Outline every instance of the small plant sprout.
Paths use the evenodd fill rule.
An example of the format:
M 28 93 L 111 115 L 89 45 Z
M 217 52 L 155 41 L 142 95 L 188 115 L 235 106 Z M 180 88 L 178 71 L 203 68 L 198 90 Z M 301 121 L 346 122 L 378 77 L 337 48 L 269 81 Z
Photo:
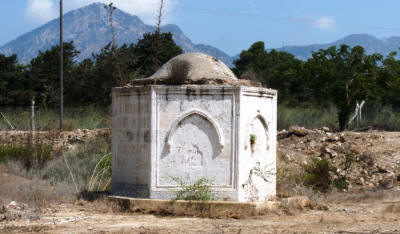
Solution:
M 211 190 L 211 186 L 213 185 L 212 181 L 204 177 L 199 179 L 194 182 L 193 182 L 189 180 L 189 182 L 184 182 L 181 178 L 177 177 L 172 177 L 172 180 L 179 184 L 181 188 L 176 192 L 176 196 L 175 200 L 184 200 L 209 201 L 216 200 L 215 196 L 214 195 Z
M 254 147 L 256 143 L 256 135 L 252 134 L 250 134 L 250 144 L 252 153 L 254 153 Z

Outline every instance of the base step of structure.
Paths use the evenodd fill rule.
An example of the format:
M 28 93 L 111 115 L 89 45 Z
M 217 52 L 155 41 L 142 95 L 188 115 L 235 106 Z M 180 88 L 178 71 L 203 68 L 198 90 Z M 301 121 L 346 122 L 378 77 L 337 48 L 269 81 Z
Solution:
M 278 209 L 281 203 L 276 201 L 258 202 L 244 202 L 222 201 L 195 201 L 173 200 L 165 200 L 149 199 L 133 198 L 117 196 L 111 196 L 108 198 L 120 208 L 125 211 L 157 214 L 164 215 L 191 216 L 209 217 L 218 218 L 222 218 L 226 217 L 237 218 L 262 215 Z

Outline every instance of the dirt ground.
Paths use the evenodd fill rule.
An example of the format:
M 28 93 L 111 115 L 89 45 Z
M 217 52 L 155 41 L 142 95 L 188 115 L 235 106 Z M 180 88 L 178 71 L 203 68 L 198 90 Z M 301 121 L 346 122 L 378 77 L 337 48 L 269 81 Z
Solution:
M 16 219 L 0 221 L 0 233 L 174 233 L 400 233 L 400 132 L 356 132 L 330 133 L 326 130 L 315 130 L 293 129 L 278 135 L 279 146 L 284 158 L 295 166 L 301 165 L 310 157 L 328 157 L 334 161 L 338 158 L 341 152 L 352 152 L 356 158 L 355 164 L 349 172 L 349 183 L 350 187 L 347 191 L 331 193 L 327 195 L 321 195 L 309 196 L 313 202 L 323 205 L 327 209 L 281 209 L 262 216 L 237 219 L 213 219 L 193 217 L 182 217 L 162 216 L 150 214 L 120 212 L 109 202 L 104 200 L 92 202 L 80 200 L 72 203 L 52 204 L 44 208 L 35 216 L 22 216 Z
M 38 220 L 22 220 L 0 223 L 0 232 L 7 233 L 86 233 L 90 232 L 97 233 L 400 233 L 400 191 L 391 191 L 391 196 L 383 199 L 369 199 L 359 202 L 335 202 L 328 205 L 329 209 L 325 211 L 316 210 L 277 212 L 258 217 L 243 219 L 210 219 L 191 217 L 180 217 L 158 216 L 146 214 L 137 214 L 105 211 L 93 204 L 77 204 L 71 205 L 65 204 L 57 205 L 47 209 L 46 213 Z

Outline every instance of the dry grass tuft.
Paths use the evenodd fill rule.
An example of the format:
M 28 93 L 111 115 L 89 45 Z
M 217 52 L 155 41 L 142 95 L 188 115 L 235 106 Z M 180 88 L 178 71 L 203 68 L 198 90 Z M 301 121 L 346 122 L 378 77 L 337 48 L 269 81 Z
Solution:
M 109 154 L 110 148 L 108 144 L 101 138 L 92 142 L 88 142 L 81 146 L 76 151 L 68 153 L 69 166 L 74 175 L 74 180 L 72 180 L 69 170 L 64 160 L 64 155 L 57 155 L 46 157 L 39 157 L 35 154 L 26 154 L 26 157 L 21 157 L 16 150 L 11 151 L 7 150 L 5 155 L 0 162 L 0 203 L 7 204 L 12 201 L 21 202 L 36 210 L 40 213 L 41 210 L 52 205 L 52 204 L 66 202 L 66 203 L 75 202 L 79 197 L 79 192 L 88 188 L 88 183 L 93 182 L 93 189 L 105 188 L 108 183 L 110 176 L 108 161 L 103 160 L 104 163 L 99 163 L 99 159 L 104 157 Z M 26 161 L 32 161 L 37 159 L 38 163 L 30 163 L 28 167 Z M 107 205 L 102 206 L 100 202 L 97 206 L 105 209 Z M 97 170 L 94 169 L 97 164 Z M 97 179 L 91 179 L 93 177 Z
M 27 172 L 19 162 L 10 162 L 5 165 L 0 165 L 0 171 L 4 172 L 0 178 L 0 197 L 4 204 L 6 204 L 12 201 L 17 201 L 25 203 L 34 208 L 40 210 L 45 207 L 48 207 L 51 203 L 58 202 L 69 202 L 76 199 L 72 187 L 65 183 L 61 183 L 55 184 L 45 180 L 41 180 L 39 175 L 34 172 Z
M 389 191 L 379 190 L 359 190 L 361 191 L 343 192 L 332 192 L 326 195 L 324 199 L 327 202 L 340 202 L 338 203 L 345 202 L 363 202 L 380 201 L 386 198 L 390 193 Z

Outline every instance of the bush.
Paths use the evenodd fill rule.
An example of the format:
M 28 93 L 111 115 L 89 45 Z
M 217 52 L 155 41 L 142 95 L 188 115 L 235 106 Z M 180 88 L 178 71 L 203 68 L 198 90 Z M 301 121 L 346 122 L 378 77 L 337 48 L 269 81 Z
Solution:
M 173 178 L 174 182 L 175 181 L 179 184 L 181 188 L 176 194 L 176 200 L 186 200 L 207 201 L 216 200 L 215 196 L 214 195 L 211 191 L 212 182 L 206 178 L 201 178 L 196 181 L 193 183 L 191 182 L 187 183 L 182 180 L 183 179 L 177 178 Z
M 346 178 L 342 177 L 338 178 L 334 180 L 333 181 L 333 187 L 334 185 L 337 189 L 341 190 L 344 190 L 348 188 L 348 185 L 346 181 Z
M 44 143 L 40 141 L 32 142 L 32 140 L 27 140 L 26 144 L 18 145 L 0 145 L 0 162 L 6 162 L 7 160 L 11 160 L 21 162 L 24 166 L 26 170 L 30 170 L 33 166 L 42 168 L 52 157 L 53 150 L 51 145 Z
M 54 183 L 67 182 L 75 187 L 76 192 L 99 190 L 109 190 L 110 186 L 109 183 L 111 176 L 111 156 L 109 144 L 104 139 L 100 138 L 80 145 L 76 151 L 68 153 L 62 157 L 56 159 L 49 163 L 47 167 L 43 169 L 41 174 L 43 179 L 52 181 Z
M 309 164 L 305 165 L 304 168 L 305 173 L 304 176 L 304 185 L 313 187 L 315 189 L 322 191 L 326 191 L 329 189 L 332 182 L 332 178 L 330 172 L 335 171 L 335 169 L 331 164 L 329 160 L 325 158 L 312 158 Z
M 0 171 L 7 176 L 0 176 L 0 201 L 5 200 L 9 201 L 14 200 L 30 204 L 37 208 L 43 207 L 55 202 L 61 202 L 72 201 L 78 198 L 82 191 L 100 191 L 109 190 L 110 186 L 111 170 L 111 158 L 110 147 L 106 140 L 101 137 L 92 141 L 80 145 L 76 151 L 71 151 L 57 157 L 52 155 L 51 146 L 42 143 L 26 144 L 20 146 L 8 145 L 0 145 L 0 160 L 1 158 Z

